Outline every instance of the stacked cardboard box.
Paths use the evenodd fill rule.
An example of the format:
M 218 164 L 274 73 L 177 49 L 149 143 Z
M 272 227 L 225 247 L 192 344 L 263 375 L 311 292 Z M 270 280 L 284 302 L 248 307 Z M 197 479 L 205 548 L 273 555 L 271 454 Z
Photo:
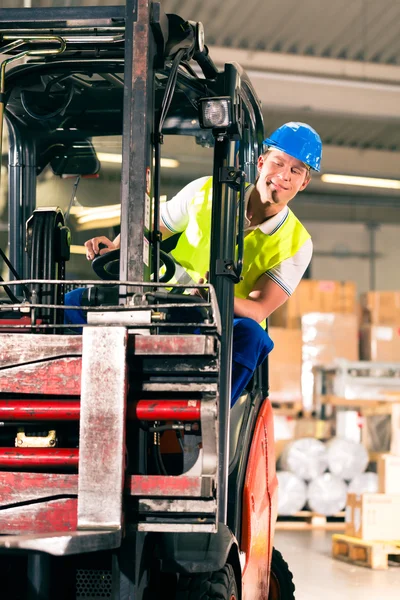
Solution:
M 382 454 L 378 461 L 378 493 L 348 494 L 346 512 L 346 526 L 345 533 L 350 536 L 360 538 L 367 541 L 391 541 L 400 539 L 400 456 L 393 454 Z
M 269 327 L 269 334 L 275 345 L 269 360 L 269 379 L 270 397 L 271 401 L 276 403 L 289 402 L 298 403 L 300 406 L 302 401 L 301 382 L 302 356 L 302 337 L 301 330 L 291 329 L 286 329 L 278 327 Z
M 271 335 L 276 343 L 274 352 L 271 356 L 271 392 L 282 400 L 298 399 L 299 387 L 295 380 L 298 375 L 298 357 L 299 331 L 302 330 L 303 360 L 302 383 L 306 396 L 306 407 L 310 408 L 310 387 L 314 381 L 311 372 L 313 365 L 329 365 L 337 358 L 342 358 L 352 361 L 358 360 L 358 344 L 362 360 L 382 362 L 400 362 L 400 291 L 386 292 L 369 292 L 361 295 L 360 308 L 357 304 L 355 283 L 349 281 L 341 282 L 337 281 L 303 280 L 289 300 L 270 316 Z M 358 333 L 358 316 L 361 312 L 361 329 Z
M 297 402 L 303 400 L 305 391 L 307 397 L 305 408 L 310 410 L 313 382 L 312 367 L 317 364 L 331 364 L 336 357 L 346 358 L 350 360 L 358 360 L 358 323 L 356 315 L 357 306 L 355 283 L 348 281 L 302 280 L 294 293 L 285 304 L 272 314 L 269 320 L 271 337 L 275 343 L 275 348 L 270 357 L 270 397 L 273 402 Z
M 339 358 L 354 361 L 358 360 L 358 319 L 356 314 L 324 313 L 318 312 L 302 315 L 302 337 L 303 343 L 302 356 L 303 360 L 302 371 L 302 382 L 303 404 L 307 410 L 311 410 L 313 406 L 314 384 L 314 366 L 330 366 Z
M 400 362 L 400 291 L 375 291 L 366 293 L 361 296 L 361 314 L 362 322 L 360 334 L 360 354 L 362 360 L 371 360 L 379 362 Z
M 332 423 L 328 420 L 323 420 L 310 417 L 303 417 L 295 420 L 294 438 L 297 439 L 309 437 L 321 440 L 327 440 L 331 438 L 332 434 Z
M 392 454 L 382 454 L 379 459 L 378 466 L 379 492 L 385 494 L 400 494 L 400 457 Z
M 302 322 L 303 360 L 311 361 L 315 364 L 324 365 L 332 365 L 337 358 L 341 358 L 352 361 L 358 360 L 358 323 L 356 314 L 323 313 L 319 312 L 312 312 L 302 316 Z
M 373 325 L 365 324 L 361 326 L 360 335 L 360 353 L 362 360 L 370 360 L 380 362 L 400 362 L 400 325 Z
M 361 295 L 360 299 L 362 315 L 362 322 L 371 324 L 390 325 L 394 323 L 400 323 L 400 291 L 371 291 Z
M 368 541 L 391 541 L 400 539 L 400 521 L 399 517 L 400 507 L 400 494 L 365 493 L 360 495 L 356 494 L 348 494 L 346 513 L 346 523 L 345 534 L 352 537 L 356 537 Z
M 270 325 L 280 327 L 295 329 L 301 329 L 301 317 L 305 314 L 312 312 L 329 313 L 352 314 L 356 314 L 356 288 L 354 282 L 348 281 L 343 282 L 327 280 L 302 280 L 292 296 L 288 299 L 286 303 L 274 312 L 270 318 Z

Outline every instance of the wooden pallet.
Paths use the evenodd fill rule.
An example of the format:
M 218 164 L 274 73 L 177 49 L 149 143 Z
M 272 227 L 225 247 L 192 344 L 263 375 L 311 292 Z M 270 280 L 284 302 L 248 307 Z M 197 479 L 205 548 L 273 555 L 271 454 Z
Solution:
M 384 570 L 388 569 L 389 561 L 400 566 L 400 541 L 390 541 L 386 542 L 374 541 L 368 541 L 340 534 L 334 534 L 332 537 L 332 554 L 334 558 L 347 562 L 352 564 L 379 570 Z
M 344 530 L 345 524 L 344 520 L 345 516 L 345 511 L 341 512 L 329 517 L 310 511 L 301 511 L 292 516 L 279 516 L 276 525 L 276 530 L 303 530 L 318 529 L 338 531 Z

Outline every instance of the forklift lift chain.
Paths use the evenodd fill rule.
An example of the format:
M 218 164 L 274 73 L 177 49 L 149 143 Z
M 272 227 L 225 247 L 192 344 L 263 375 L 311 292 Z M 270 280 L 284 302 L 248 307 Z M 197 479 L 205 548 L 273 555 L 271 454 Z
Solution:
M 65 263 L 70 257 L 70 230 L 65 226 L 63 212 L 58 208 L 43 208 L 35 210 L 26 225 L 26 249 L 29 259 L 30 274 L 32 279 L 65 280 Z M 63 304 L 63 294 L 62 285 L 33 284 L 32 291 L 34 303 Z M 55 309 L 43 308 L 37 311 L 36 317 L 44 318 L 50 323 L 63 323 L 63 311 Z

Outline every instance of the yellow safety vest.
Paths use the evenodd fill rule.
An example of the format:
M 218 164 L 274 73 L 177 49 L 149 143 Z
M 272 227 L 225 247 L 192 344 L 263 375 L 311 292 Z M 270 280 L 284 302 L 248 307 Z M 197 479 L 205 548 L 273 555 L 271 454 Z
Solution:
M 287 218 L 278 229 L 270 234 L 265 234 L 258 228 L 251 231 L 244 239 L 244 255 L 242 275 L 242 280 L 235 287 L 235 296 L 241 298 L 247 298 L 260 276 L 276 266 L 286 259 L 294 256 L 310 235 L 290 209 Z M 199 191 L 191 200 L 189 204 L 189 221 L 187 227 L 180 237 L 176 247 L 171 253 L 174 259 L 184 269 L 177 268 L 175 282 L 184 283 L 197 282 L 209 271 L 212 192 L 212 177 L 210 177 Z

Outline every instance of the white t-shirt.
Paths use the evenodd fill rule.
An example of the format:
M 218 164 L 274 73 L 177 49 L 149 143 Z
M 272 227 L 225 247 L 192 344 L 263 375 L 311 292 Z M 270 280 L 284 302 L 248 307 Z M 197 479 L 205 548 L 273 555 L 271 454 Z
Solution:
M 198 193 L 210 177 L 206 176 L 190 182 L 170 200 L 161 204 L 161 219 L 166 228 L 175 233 L 185 231 L 189 221 L 189 204 L 192 198 Z M 265 273 L 286 292 L 289 297 L 294 292 L 311 260 L 313 249 L 312 241 L 309 237 L 295 255 L 285 260 Z M 278 213 L 266 221 L 255 227 L 250 227 L 250 221 L 245 216 L 245 235 L 254 229 L 258 228 L 267 235 L 274 233 L 282 226 L 288 215 L 289 210 L 287 206 Z M 252 185 L 247 188 L 245 197 L 246 209 L 249 198 L 254 186 Z

